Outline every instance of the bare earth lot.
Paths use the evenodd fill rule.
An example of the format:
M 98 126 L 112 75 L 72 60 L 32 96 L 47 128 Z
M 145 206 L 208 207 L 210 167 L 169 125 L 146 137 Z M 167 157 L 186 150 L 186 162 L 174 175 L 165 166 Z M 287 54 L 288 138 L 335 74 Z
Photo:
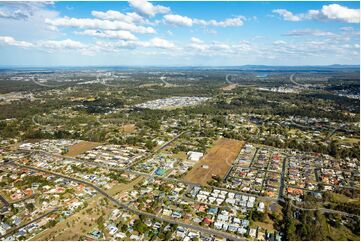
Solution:
M 68 156 L 73 157 L 77 156 L 77 155 L 85 152 L 97 146 L 101 145 L 101 143 L 95 142 L 84 141 L 69 147 L 69 152 L 65 155 Z
M 223 91 L 229 91 L 234 89 L 239 85 L 235 84 L 230 84 L 221 88 Z
M 123 128 L 122 126 L 124 132 L 127 133 L 131 133 L 135 131 L 136 127 L 136 125 L 134 124 L 125 124 L 124 126 L 123 124 Z
M 217 140 L 215 144 L 201 160 L 196 163 L 192 169 L 183 179 L 190 182 L 199 183 L 203 185 L 207 185 L 207 181 L 212 180 L 212 176 L 218 175 L 223 178 L 226 173 L 233 162 L 236 158 L 244 144 L 245 143 L 237 140 L 226 139 L 222 138 Z M 208 166 L 208 169 L 204 168 L 204 166 Z

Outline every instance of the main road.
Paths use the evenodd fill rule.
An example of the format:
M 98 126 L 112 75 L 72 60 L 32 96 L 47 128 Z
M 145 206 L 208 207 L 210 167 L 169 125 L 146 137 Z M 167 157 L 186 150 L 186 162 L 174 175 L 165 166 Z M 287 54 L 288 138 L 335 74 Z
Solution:
M 151 178 L 159 179 L 171 182 L 180 183 L 186 184 L 192 186 L 200 186 L 200 184 L 173 178 L 159 176 L 142 172 L 136 171 L 126 167 L 124 168 L 119 168 L 103 164 L 96 162 L 85 161 L 83 160 L 74 158 L 51 153 L 41 150 L 23 150 L 21 151 L 30 152 L 36 152 L 41 153 L 52 156 L 65 159 L 70 160 L 81 163 L 85 163 L 89 165 L 89 163 L 97 167 L 103 168 L 114 171 L 121 172 L 125 172 L 140 176 Z M 231 189 L 218 187 L 209 185 L 201 185 L 203 186 L 221 190 L 240 194 L 249 196 L 253 196 L 266 201 L 275 201 L 275 202 L 279 200 L 283 201 L 283 199 L 274 198 L 268 197 L 252 194 L 246 193 Z
M 0 199 L 1 201 L 4 205 L 6 207 L 10 205 L 10 204 L 0 193 Z
M 41 219 L 57 211 L 58 211 L 59 208 L 54 208 L 54 209 L 44 214 L 39 217 L 28 222 L 20 226 L 16 227 L 12 229 L 8 232 L 3 235 L 0 236 L 0 239 L 5 237 L 9 236 L 15 232 L 33 223 L 40 220 Z
M 14 162 L 10 162 L 6 163 L 13 166 L 17 166 L 25 168 L 32 170 L 46 173 L 69 180 L 83 184 L 93 188 L 95 190 L 106 198 L 110 200 L 112 203 L 121 208 L 132 212 L 138 215 L 143 215 L 151 218 L 170 223 L 171 224 L 175 224 L 187 228 L 199 231 L 204 233 L 211 234 L 224 238 L 231 240 L 242 240 L 242 238 L 231 234 L 216 230 L 195 225 L 188 224 L 183 222 L 170 219 L 159 216 L 142 211 L 133 208 L 128 205 L 122 203 L 116 199 L 111 196 L 103 190 L 95 185 L 89 182 L 57 173 L 47 170 L 39 168 L 26 165 L 19 164 Z

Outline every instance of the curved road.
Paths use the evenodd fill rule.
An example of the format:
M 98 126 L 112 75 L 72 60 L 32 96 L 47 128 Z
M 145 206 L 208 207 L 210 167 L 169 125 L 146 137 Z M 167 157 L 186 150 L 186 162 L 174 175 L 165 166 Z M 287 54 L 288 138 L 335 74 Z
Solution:
M 200 186 L 200 184 L 186 181 L 173 178 L 163 177 L 151 174 L 141 172 L 132 170 L 129 168 L 122 168 L 110 167 L 110 166 L 98 163 L 90 162 L 93 164 L 92 165 L 103 168 L 115 171 L 122 172 L 126 172 L 140 176 L 159 179 L 171 182 L 181 183 L 193 186 Z M 229 192 L 238 193 L 238 194 L 250 196 L 251 195 L 260 199 L 270 201 L 276 201 L 280 200 L 283 201 L 282 199 L 267 197 L 246 193 L 231 189 L 218 187 L 209 185 L 201 185 L 203 186 L 221 190 Z M 76 162 L 87 163 L 89 164 L 89 161 L 86 161 L 70 157 L 54 154 L 41 150 L 23 150 L 21 151 L 30 152 L 37 152 L 42 153 L 56 157 L 74 161 Z
M 291 74 L 291 75 L 289 79 L 290 81 L 291 82 L 296 85 L 302 87 L 306 87 L 302 84 L 298 83 L 294 80 L 295 73 Z
M 0 236 L 0 239 L 5 237 L 9 236 L 15 232 L 33 223 L 51 214 L 57 211 L 58 211 L 59 208 L 54 208 L 54 209 L 33 220 L 30 221 L 20 226 L 16 227 L 12 229 L 8 232 L 5 234 Z
M 323 208 L 305 208 L 299 207 L 296 205 L 291 201 L 290 200 L 290 205 L 295 208 L 300 210 L 307 211 L 320 211 L 324 213 L 331 213 L 338 214 L 346 216 L 355 217 L 360 217 L 360 216 L 355 214 L 351 214 L 346 212 L 335 210 Z
M 117 206 L 124 209 L 132 212 L 138 215 L 143 215 L 151 218 L 170 223 L 171 224 L 176 224 L 183 227 L 193 229 L 204 233 L 211 234 L 224 238 L 237 241 L 241 240 L 242 238 L 231 234 L 216 230 L 195 225 L 192 225 L 182 222 L 171 219 L 165 218 L 152 214 L 135 209 L 127 205 L 120 202 L 108 194 L 100 188 L 89 182 L 57 173 L 42 169 L 30 166 L 18 164 L 14 162 L 10 162 L 9 165 L 17 166 L 22 167 L 33 170 L 51 174 L 59 177 L 80 183 L 84 184 L 92 188 L 115 204 Z

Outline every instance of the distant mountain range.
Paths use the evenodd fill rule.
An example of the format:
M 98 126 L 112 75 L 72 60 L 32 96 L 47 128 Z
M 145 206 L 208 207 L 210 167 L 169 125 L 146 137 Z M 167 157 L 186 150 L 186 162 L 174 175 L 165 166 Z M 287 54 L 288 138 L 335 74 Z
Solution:
M 204 70 L 217 70 L 240 71 L 258 71 L 260 72 L 265 71 L 269 72 L 282 71 L 280 72 L 289 71 L 300 71 L 298 72 L 307 71 L 338 71 L 342 70 L 347 71 L 360 71 L 360 65 L 345 65 L 335 64 L 333 65 L 319 65 L 297 66 L 279 66 L 257 65 L 228 66 L 183 66 L 179 67 L 165 66 L 78 66 L 69 66 L 47 67 L 30 67 L 10 66 L 6 66 L 0 67 L 0 72 L 43 72 L 66 71 L 70 70 L 75 71 L 90 71 L 95 69 L 104 71 L 137 70 Z

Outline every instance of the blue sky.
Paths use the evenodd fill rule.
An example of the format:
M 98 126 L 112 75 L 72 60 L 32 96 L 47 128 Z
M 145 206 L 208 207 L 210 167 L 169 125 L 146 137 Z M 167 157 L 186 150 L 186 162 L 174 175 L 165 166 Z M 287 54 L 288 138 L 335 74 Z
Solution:
M 45 66 L 122 65 L 197 66 L 231 66 L 251 64 L 278 65 L 317 65 L 340 64 L 359 64 L 360 55 L 359 36 L 360 7 L 359 2 L 302 2 L 180 2 L 133 0 L 120 2 L 0 2 L 0 66 Z

